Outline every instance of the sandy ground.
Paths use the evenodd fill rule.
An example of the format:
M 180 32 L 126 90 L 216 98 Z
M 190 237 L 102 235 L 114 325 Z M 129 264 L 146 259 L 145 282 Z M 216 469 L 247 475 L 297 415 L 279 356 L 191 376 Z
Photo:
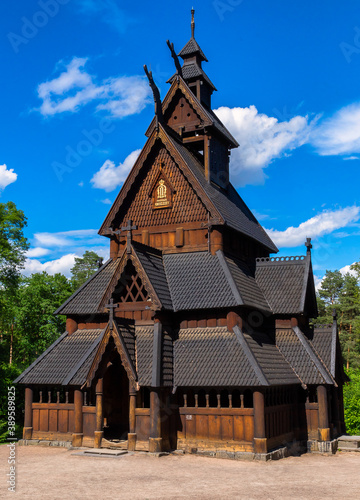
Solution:
M 332 456 L 304 455 L 266 463 L 237 461 L 199 457 L 193 455 L 154 457 L 143 454 L 126 455 L 116 458 L 86 457 L 73 455 L 75 452 L 64 449 L 35 446 L 16 448 L 16 494 L 7 492 L 6 475 L 10 470 L 7 462 L 8 450 L 6 446 L 0 446 L 1 481 L 0 490 L 0 498 L 45 499 L 159 499 L 167 498 L 216 499 L 354 499 L 360 498 L 360 453 L 339 453 Z

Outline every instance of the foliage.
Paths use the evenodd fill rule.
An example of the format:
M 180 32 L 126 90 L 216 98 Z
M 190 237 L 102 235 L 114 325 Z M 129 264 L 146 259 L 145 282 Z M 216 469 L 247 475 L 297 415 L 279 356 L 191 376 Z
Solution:
M 360 370 L 355 370 L 350 368 L 347 372 L 351 382 L 346 383 L 343 388 L 344 396 L 344 403 L 345 421 L 347 433 L 351 435 L 360 435 Z
M 320 298 L 324 301 L 326 305 L 334 305 L 338 298 L 344 285 L 344 279 L 342 275 L 339 270 L 333 271 L 327 270 L 324 279 L 323 279 L 319 293 Z
M 8 433 L 7 414 L 8 392 L 8 387 L 13 385 L 13 381 L 21 372 L 21 370 L 13 364 L 12 365 L 2 362 L 0 364 L 0 443 L 6 440 Z M 16 391 L 15 405 L 16 431 L 16 437 L 21 438 L 21 428 L 23 424 L 23 414 L 22 410 L 24 406 L 24 396 L 22 388 L 17 388 Z
M 6 203 L 0 203 L 0 284 L 4 287 L 13 287 L 17 285 L 17 281 L 20 275 L 20 272 L 24 265 L 25 257 L 25 253 L 29 246 L 28 242 L 24 235 L 23 231 L 27 224 L 27 220 L 23 212 L 17 209 L 16 205 L 11 201 Z
M 54 316 L 54 311 L 70 296 L 73 290 L 72 285 L 66 277 L 60 274 L 52 276 L 45 272 L 33 274 L 29 277 L 23 277 L 15 294 L 3 294 L 6 306 L 4 314 L 0 318 L 0 322 L 3 335 L 3 343 L 10 353 L 11 347 L 13 352 L 12 360 L 19 366 L 27 366 L 57 338 L 65 329 L 65 316 Z M 13 334 L 11 343 L 11 331 Z
M 71 270 L 72 278 L 72 282 L 75 290 L 77 289 L 89 278 L 97 271 L 102 260 L 95 252 L 86 250 L 82 258 L 75 258 L 75 264 Z
M 348 273 L 343 277 L 339 271 L 327 271 L 319 290 L 317 299 L 318 303 L 319 316 L 315 322 L 325 324 L 332 323 L 332 312 L 334 308 L 337 313 L 339 332 L 339 336 L 346 367 L 360 368 L 360 293 L 359 278 Z M 352 268 L 356 273 L 357 265 L 360 270 L 360 263 L 352 265 Z

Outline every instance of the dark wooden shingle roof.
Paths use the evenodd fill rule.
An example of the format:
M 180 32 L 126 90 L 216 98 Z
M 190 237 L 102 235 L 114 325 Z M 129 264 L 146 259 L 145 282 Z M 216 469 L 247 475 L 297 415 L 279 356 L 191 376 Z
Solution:
M 86 368 L 91 362 L 96 350 L 98 341 L 104 331 L 101 329 L 83 329 L 77 331 L 70 335 L 66 333 L 51 346 L 26 370 L 17 378 L 15 382 L 23 384 L 37 384 L 60 385 L 66 382 L 66 385 L 82 385 L 85 381 L 87 373 Z M 69 375 L 72 375 L 69 381 Z
M 213 328 L 200 328 L 180 330 L 178 338 L 174 345 L 174 386 L 208 387 L 249 386 L 265 386 L 285 384 L 299 384 L 300 381 L 290 366 L 271 339 L 266 334 L 258 333 L 246 334 L 239 329 L 234 333 L 228 331 L 226 327 L 217 327 Z
M 301 257 L 284 257 L 262 258 L 257 259 L 256 264 L 256 280 L 272 310 L 276 314 L 296 314 L 304 312 L 307 287 L 309 278 L 314 279 L 310 275 L 310 257 L 299 256 Z
M 56 310 L 54 314 L 64 314 L 68 315 L 77 314 L 91 314 L 97 312 L 105 292 L 119 264 L 120 259 L 109 260 L 77 290 L 69 299 Z
M 276 330 L 276 345 L 293 368 L 295 372 L 304 384 L 334 384 L 334 380 L 330 373 L 328 368 L 321 359 L 303 332 L 297 327 L 290 329 Z

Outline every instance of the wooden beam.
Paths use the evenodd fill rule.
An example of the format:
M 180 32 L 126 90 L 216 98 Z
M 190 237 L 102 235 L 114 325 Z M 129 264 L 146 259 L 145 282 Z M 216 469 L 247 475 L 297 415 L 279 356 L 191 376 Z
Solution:
M 103 436 L 103 378 L 99 378 L 96 385 L 96 429 L 94 433 L 94 448 L 101 448 L 101 443 Z
M 162 448 L 161 427 L 161 408 L 160 389 L 152 388 L 150 395 L 150 427 L 149 448 L 149 452 L 153 453 L 157 453 L 161 452 Z
M 72 436 L 72 447 L 81 447 L 83 438 L 83 414 L 82 410 L 83 404 L 83 393 L 79 388 L 74 391 L 74 432 Z
M 330 432 L 328 416 L 327 388 L 323 385 L 319 385 L 317 388 L 318 407 L 319 433 L 319 441 L 330 441 Z
M 254 449 L 255 453 L 267 453 L 267 441 L 265 431 L 265 414 L 264 393 L 258 389 L 253 392 L 254 419 Z
M 136 403 L 137 393 L 132 383 L 129 381 L 129 422 L 128 445 L 128 451 L 135 451 L 136 445 L 136 438 L 137 440 L 136 431 Z
M 25 391 L 25 416 L 24 420 L 23 439 L 31 439 L 32 437 L 32 412 L 33 396 L 33 392 L 32 388 L 26 386 Z

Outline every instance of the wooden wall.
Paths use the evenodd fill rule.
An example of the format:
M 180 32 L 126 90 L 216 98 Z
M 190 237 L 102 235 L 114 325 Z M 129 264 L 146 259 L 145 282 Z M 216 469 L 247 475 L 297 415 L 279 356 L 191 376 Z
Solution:
M 183 407 L 179 409 L 181 424 L 181 430 L 178 431 L 177 436 L 178 448 L 187 450 L 192 448 L 205 449 L 225 449 L 233 451 L 253 451 L 254 423 L 254 410 L 251 408 L 209 408 Z
M 71 441 L 71 437 L 74 430 L 74 404 L 58 403 L 33 403 L 32 405 L 33 439 L 42 439 L 66 441 Z

